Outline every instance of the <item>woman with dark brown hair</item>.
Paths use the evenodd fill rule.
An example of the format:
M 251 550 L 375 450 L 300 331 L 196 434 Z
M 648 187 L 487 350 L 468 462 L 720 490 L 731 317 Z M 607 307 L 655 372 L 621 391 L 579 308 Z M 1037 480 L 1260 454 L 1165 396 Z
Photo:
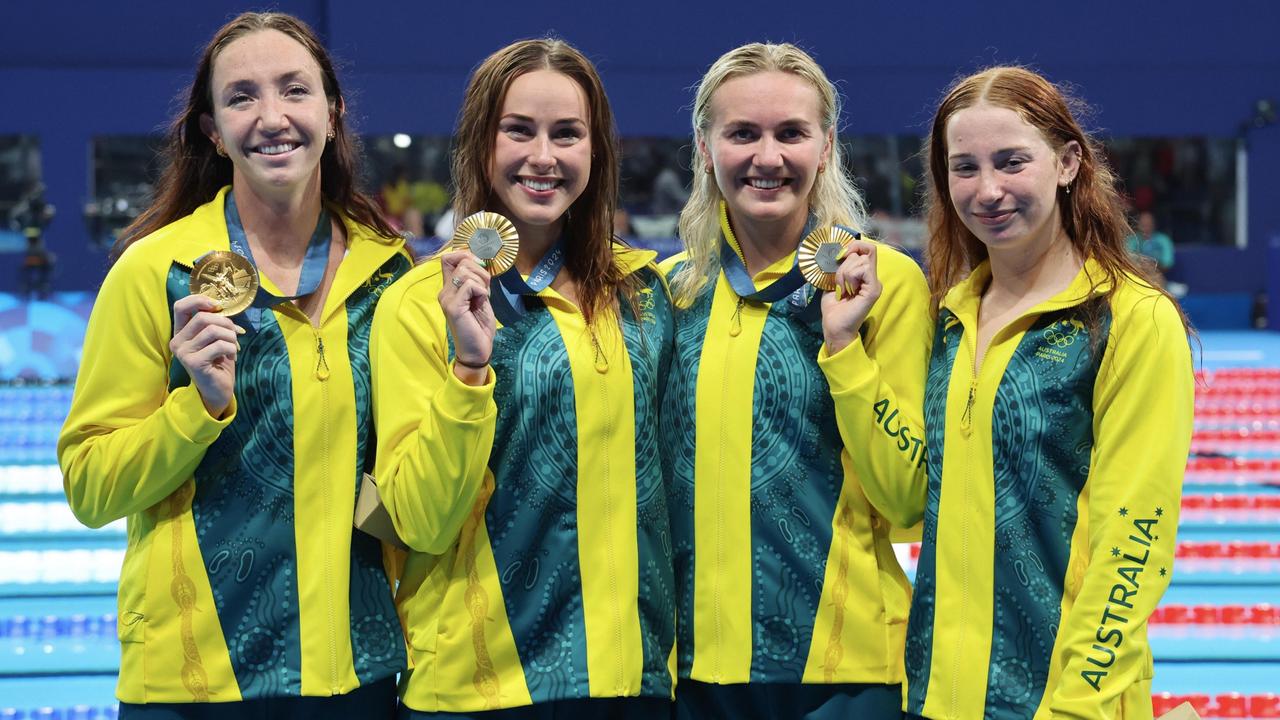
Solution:
M 1174 300 L 1159 287 L 1150 267 L 1136 267 L 1124 244 L 1129 233 L 1114 177 L 1096 143 L 1081 129 L 1064 94 L 1040 75 L 1018 67 L 997 67 L 964 78 L 951 87 L 935 116 L 929 138 L 928 259 L 936 331 L 925 396 L 926 445 L 930 448 L 924 532 L 906 643 L 907 711 L 910 717 L 1151 717 L 1151 659 L 1145 623 L 1170 581 L 1183 471 L 1191 436 L 1194 384 L 1187 321 Z
M 580 52 L 560 40 L 517 41 L 486 58 L 473 72 L 460 113 L 453 162 L 456 216 L 464 219 L 481 211 L 505 215 L 519 235 L 512 268 L 494 275 L 468 250 L 446 252 L 415 269 L 385 294 L 375 321 L 372 344 L 380 493 L 401 539 L 410 547 L 397 599 L 406 628 L 414 668 L 401 679 L 402 718 L 451 717 L 651 718 L 670 712 L 674 609 L 668 516 L 657 442 L 658 387 L 669 360 L 672 327 L 669 299 L 651 252 L 628 249 L 612 236 L 619 173 L 614 119 L 595 68 Z
M 79 520 L 93 527 L 127 516 L 130 536 L 118 595 L 122 657 L 118 689 L 122 718 L 321 717 L 390 717 L 395 711 L 394 675 L 406 665 L 403 642 L 379 543 L 351 530 L 356 489 L 372 439 L 368 341 L 374 307 L 383 290 L 412 265 L 401 242 L 359 189 L 356 139 L 345 123 L 343 96 L 327 53 L 304 22 L 278 13 L 245 13 L 218 30 L 200 59 L 185 107 L 170 129 L 156 201 L 123 235 L 90 319 L 73 404 L 58 446 L 67 497 Z

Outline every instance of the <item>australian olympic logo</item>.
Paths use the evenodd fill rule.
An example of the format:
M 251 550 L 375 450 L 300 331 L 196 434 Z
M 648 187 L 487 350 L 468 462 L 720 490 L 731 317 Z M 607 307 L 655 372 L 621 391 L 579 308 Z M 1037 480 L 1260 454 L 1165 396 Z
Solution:
M 1056 321 L 1042 331 L 1042 337 L 1049 343 L 1058 348 L 1070 347 L 1075 342 L 1084 325 L 1078 320 L 1072 318 Z

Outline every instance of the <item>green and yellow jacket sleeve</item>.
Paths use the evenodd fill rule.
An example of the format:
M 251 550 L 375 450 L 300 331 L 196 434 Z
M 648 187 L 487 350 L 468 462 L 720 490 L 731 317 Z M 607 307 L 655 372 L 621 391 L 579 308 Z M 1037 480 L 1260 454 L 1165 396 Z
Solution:
M 440 267 L 437 261 L 418 266 L 392 287 L 381 300 L 375 315 L 370 343 L 377 448 L 376 477 L 382 499 L 402 540 L 414 550 L 438 555 L 453 543 L 474 505 L 486 473 L 496 425 L 497 410 L 493 399 L 494 377 L 491 370 L 486 385 L 473 388 L 461 382 L 453 372 L 445 319 L 437 299 L 440 288 Z
M 1066 598 L 1076 598 L 1072 606 L 1064 602 L 1062 623 L 1050 675 L 1060 678 L 1047 705 L 1053 718 L 1116 718 L 1131 701 L 1148 708 L 1152 662 L 1146 638 L 1146 621 L 1169 584 L 1173 564 L 1182 480 L 1193 427 L 1194 379 L 1191 354 L 1182 322 L 1173 304 L 1159 294 L 1123 285 L 1113 301 L 1115 323 L 1095 385 L 1093 470 L 1078 505 L 1080 518 L 1072 544 L 1087 543 L 1087 553 L 1073 550 L 1074 567 L 1068 569 Z
M 194 385 L 167 392 L 173 313 L 165 293 L 165 274 L 168 268 L 142 252 L 126 252 L 109 272 L 95 302 L 88 326 L 72 406 L 59 438 L 58 453 L 67 498 L 74 515 L 87 526 L 98 527 L 156 505 L 189 478 L 210 445 L 235 416 L 235 403 L 221 420 L 210 417 Z
M 928 289 L 920 269 L 910 257 L 882 244 L 878 250 L 878 270 L 883 286 L 882 294 L 864 324 L 859 338 L 833 355 L 823 345 L 817 360 L 830 386 L 837 422 L 845 447 L 857 450 L 847 454 L 868 500 L 882 516 L 901 529 L 915 525 L 923 515 L 926 491 L 923 397 L 933 328 L 928 313 Z

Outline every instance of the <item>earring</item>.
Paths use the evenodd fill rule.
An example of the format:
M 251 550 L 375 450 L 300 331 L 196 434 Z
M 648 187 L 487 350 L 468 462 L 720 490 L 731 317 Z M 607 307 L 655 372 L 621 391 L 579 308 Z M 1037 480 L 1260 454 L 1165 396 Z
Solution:
M 1065 191 L 1067 195 L 1071 195 L 1071 185 L 1069 182 L 1065 187 Z
M 215 142 L 215 148 L 216 152 L 220 157 L 227 158 L 227 153 L 224 147 L 221 142 Z
M 327 140 L 332 141 L 336 138 L 336 130 L 331 128 L 327 135 Z
M 819 175 L 824 173 L 826 168 L 825 164 L 820 164 L 817 171 Z

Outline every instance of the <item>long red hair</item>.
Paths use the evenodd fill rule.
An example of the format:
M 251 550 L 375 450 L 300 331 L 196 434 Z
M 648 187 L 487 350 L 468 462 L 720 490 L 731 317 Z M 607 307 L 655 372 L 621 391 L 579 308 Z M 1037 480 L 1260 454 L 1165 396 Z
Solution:
M 1009 109 L 1041 132 L 1049 146 L 1057 152 L 1073 140 L 1080 145 L 1080 166 L 1068 193 L 1065 187 L 1058 190 L 1057 200 L 1064 231 L 1081 257 L 1095 260 L 1103 271 L 1103 277 L 1093 279 L 1095 288 L 1109 282 L 1108 299 L 1126 276 L 1133 277 L 1165 295 L 1177 307 L 1188 334 L 1191 326 L 1176 300 L 1163 290 L 1153 263 L 1138 261 L 1127 250 L 1126 239 L 1131 232 L 1116 177 L 1097 142 L 1082 129 L 1070 108 L 1081 105 L 1045 78 L 1026 68 L 1000 65 L 963 78 L 951 86 L 935 113 L 927 142 L 928 162 L 926 213 L 929 235 L 926 258 L 932 305 L 935 313 L 944 295 L 989 256 L 986 247 L 964 225 L 954 207 L 949 193 L 946 131 L 949 120 L 957 111 L 982 103 Z

